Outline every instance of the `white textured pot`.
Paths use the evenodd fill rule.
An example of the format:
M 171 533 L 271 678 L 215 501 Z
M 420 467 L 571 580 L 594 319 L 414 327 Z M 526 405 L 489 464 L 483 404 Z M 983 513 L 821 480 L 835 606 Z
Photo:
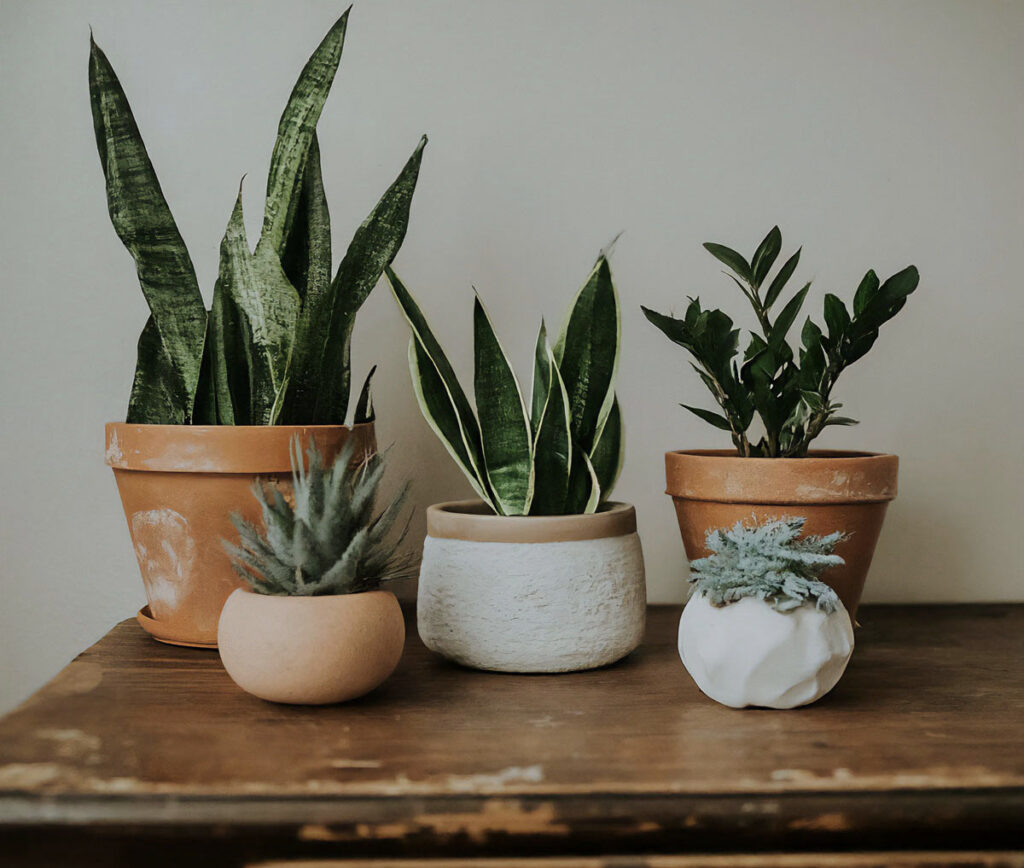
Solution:
M 428 648 L 458 663 L 481 669 L 510 672 L 566 672 L 612 664 L 635 649 L 642 639 L 645 625 L 646 590 L 643 559 L 633 506 L 611 502 L 592 515 L 521 517 L 494 516 L 480 500 L 438 504 L 427 509 L 428 534 L 425 540 L 417 603 L 419 635 Z
M 841 602 L 832 614 L 821 611 L 808 603 L 788 613 L 781 613 L 760 599 L 747 597 L 721 607 L 713 606 L 703 594 L 696 594 L 685 606 L 679 625 L 678 648 L 683 664 L 703 693 L 716 701 L 735 708 L 754 706 L 787 709 L 811 703 L 828 693 L 838 682 L 846 668 L 854 646 L 854 636 L 850 617 Z

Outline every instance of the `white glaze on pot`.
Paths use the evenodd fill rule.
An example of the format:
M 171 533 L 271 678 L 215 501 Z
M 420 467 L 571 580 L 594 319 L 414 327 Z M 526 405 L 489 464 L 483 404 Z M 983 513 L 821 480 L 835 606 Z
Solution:
M 419 633 L 427 647 L 459 663 L 476 668 L 512 672 L 563 672 L 597 667 L 615 662 L 636 648 L 643 638 L 646 598 L 643 558 L 639 537 L 635 532 L 620 536 L 559 542 L 486 542 L 426 536 L 417 603 Z
M 808 603 L 789 613 L 781 613 L 759 599 L 748 597 L 722 607 L 715 607 L 701 594 L 696 594 L 687 604 L 680 619 L 678 647 L 682 662 L 703 693 L 722 704 L 736 708 L 755 706 L 786 709 L 811 703 L 828 693 L 838 682 L 845 670 L 854 646 L 854 635 L 849 615 L 843 605 L 828 615 Z

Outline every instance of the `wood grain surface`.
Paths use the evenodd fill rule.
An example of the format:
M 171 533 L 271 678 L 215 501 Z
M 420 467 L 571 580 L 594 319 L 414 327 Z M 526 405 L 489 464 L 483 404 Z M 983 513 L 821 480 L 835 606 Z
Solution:
M 164 864 L 188 855 L 187 864 L 247 865 L 279 858 L 497 856 L 844 850 L 1019 850 L 1024 840 L 1024 606 L 863 607 L 853 661 L 839 687 L 818 704 L 798 711 L 730 710 L 703 697 L 680 665 L 674 646 L 679 607 L 650 609 L 646 644 L 622 663 L 599 671 L 552 676 L 490 674 L 457 668 L 426 652 L 411 629 L 406 655 L 392 679 L 375 693 L 348 705 L 320 708 L 278 706 L 247 696 L 231 683 L 213 652 L 159 645 L 130 621 L 120 624 L 0 723 L 0 860 L 75 853 L 81 864 Z M 196 841 L 208 862 L 194 859 Z

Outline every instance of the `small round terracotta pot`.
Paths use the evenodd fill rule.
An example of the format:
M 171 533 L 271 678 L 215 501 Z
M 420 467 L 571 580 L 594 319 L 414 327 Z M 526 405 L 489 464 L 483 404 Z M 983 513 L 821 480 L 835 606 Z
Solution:
M 304 447 L 313 439 L 327 460 L 332 460 L 350 437 L 358 438 L 354 461 L 375 449 L 374 425 L 342 426 L 206 426 L 142 425 L 110 422 L 106 427 L 106 462 L 113 468 L 149 603 L 139 614 L 139 622 L 154 638 L 173 644 L 215 648 L 219 613 L 229 594 L 241 585 L 222 546 L 221 538 L 238 539 L 229 515 L 238 511 L 245 519 L 261 524 L 260 509 L 250 490 L 255 477 L 278 478 L 290 485 L 290 443 L 297 434 Z
M 834 588 L 851 616 L 855 616 L 889 501 L 897 495 L 898 457 L 893 455 L 858 452 L 812 451 L 807 458 L 745 458 L 724 450 L 692 450 L 666 453 L 667 493 L 673 498 L 686 554 L 691 561 L 709 554 L 704 543 L 708 530 L 733 526 L 737 521 L 764 521 L 774 517 L 805 516 L 804 535 L 819 535 L 841 531 L 849 536 L 835 548 L 846 564 L 826 570 L 821 579 Z
M 612 664 L 636 648 L 644 633 L 646 596 L 644 565 L 633 506 L 610 502 L 591 515 L 518 517 L 495 516 L 482 501 L 462 501 L 429 506 L 417 602 L 419 635 L 427 647 L 459 664 L 486 670 L 513 672 L 567 672 Z
M 274 702 L 315 705 L 336 703 L 360 697 L 380 685 L 394 670 L 401 658 L 405 637 L 404 620 L 399 603 L 393 593 L 379 590 L 360 593 L 304 597 L 270 596 L 238 588 L 229 597 L 220 614 L 218 640 L 220 657 L 230 677 L 244 690 L 260 698 Z

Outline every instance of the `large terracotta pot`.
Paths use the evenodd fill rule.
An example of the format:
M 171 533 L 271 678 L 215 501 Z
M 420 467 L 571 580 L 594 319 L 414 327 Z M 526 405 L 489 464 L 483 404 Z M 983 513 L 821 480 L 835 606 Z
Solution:
M 692 560 L 706 556 L 705 535 L 709 529 L 730 527 L 738 521 L 763 521 L 773 517 L 805 516 L 804 534 L 818 535 L 841 531 L 849 536 L 836 547 L 836 553 L 844 558 L 846 564 L 826 571 L 821 579 L 834 588 L 851 616 L 855 616 L 888 504 L 897 494 L 898 456 L 863 452 L 812 451 L 807 458 L 745 458 L 724 450 L 692 450 L 666 453 L 667 492 L 673 499 L 687 557 Z
M 183 426 L 110 423 L 106 427 L 106 462 L 113 468 L 149 603 L 139 614 L 139 623 L 157 639 L 172 644 L 216 648 L 218 618 L 226 598 L 241 585 L 220 540 L 238 538 L 229 516 L 236 511 L 250 521 L 261 523 L 259 506 L 250 490 L 256 476 L 290 478 L 290 443 L 297 434 L 305 447 L 312 438 L 328 461 L 334 458 L 350 436 L 358 438 L 357 459 L 376 448 L 373 423 L 354 426 Z
M 460 664 L 486 670 L 513 672 L 564 672 L 593 668 L 615 662 L 635 649 L 644 636 L 646 595 L 644 565 L 633 506 L 608 502 L 595 514 L 558 516 L 496 516 L 482 501 L 462 501 L 429 506 L 417 601 L 418 629 L 425 646 Z
M 403 614 L 394 593 L 379 590 L 360 593 L 303 597 L 264 595 L 241 589 L 232 592 L 224 606 L 219 621 L 219 652 L 229 676 L 245 691 L 268 701 L 298 704 L 331 704 L 357 698 L 379 686 L 396 668 L 404 648 L 405 630 Z

